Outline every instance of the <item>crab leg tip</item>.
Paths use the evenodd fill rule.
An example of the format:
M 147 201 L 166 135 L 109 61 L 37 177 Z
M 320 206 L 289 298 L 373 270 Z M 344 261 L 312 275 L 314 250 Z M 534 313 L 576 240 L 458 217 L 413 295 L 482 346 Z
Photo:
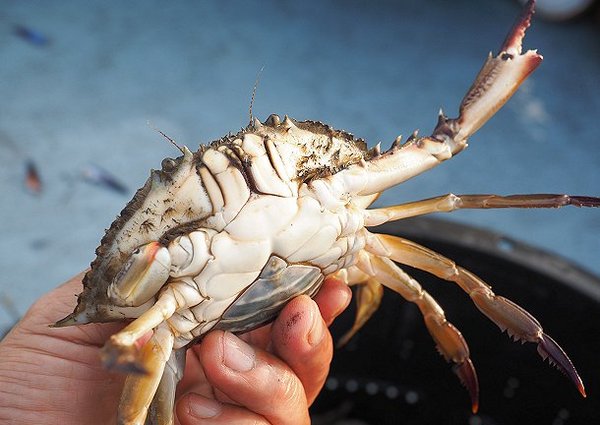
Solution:
M 547 334 L 543 333 L 538 344 L 538 352 L 542 358 L 546 359 L 564 374 L 570 378 L 577 388 L 581 395 L 585 398 L 586 396 L 584 385 L 576 369 L 571 361 L 560 345 Z
M 600 207 L 600 198 L 596 197 L 586 196 L 572 196 L 571 198 L 573 201 L 573 205 L 580 207 Z
M 134 347 L 115 345 L 109 340 L 101 350 L 100 355 L 104 367 L 110 370 L 119 372 L 143 375 L 148 374 L 147 370 L 139 361 L 138 351 Z
M 463 363 L 457 364 L 453 367 L 454 373 L 458 376 L 460 381 L 467 390 L 471 399 L 471 406 L 473 414 L 477 413 L 479 405 L 479 386 L 476 372 L 472 362 L 470 359 L 466 359 Z

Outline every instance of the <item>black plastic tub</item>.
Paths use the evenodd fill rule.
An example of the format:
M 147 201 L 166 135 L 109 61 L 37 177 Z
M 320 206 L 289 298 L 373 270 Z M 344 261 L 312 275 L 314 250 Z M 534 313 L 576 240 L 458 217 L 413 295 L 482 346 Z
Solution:
M 535 344 L 517 344 L 477 310 L 468 297 L 455 285 L 410 268 L 404 268 L 431 293 L 445 310 L 447 318 L 462 332 L 469 345 L 480 383 L 480 409 L 477 415 L 471 414 L 469 396 L 442 357 L 437 353 L 417 308 L 387 289 L 382 306 L 366 326 L 343 348 L 336 351 L 327 385 L 311 410 L 314 424 L 545 424 L 558 425 L 600 423 L 600 360 L 600 279 L 561 258 L 491 232 L 441 220 L 420 218 L 380 227 L 379 231 L 409 238 L 445 255 L 483 278 L 496 292 L 513 300 L 533 314 L 570 356 L 585 383 L 588 397 L 584 400 L 569 380 L 537 355 Z M 334 338 L 342 335 L 352 324 L 355 308 L 350 308 L 333 325 Z

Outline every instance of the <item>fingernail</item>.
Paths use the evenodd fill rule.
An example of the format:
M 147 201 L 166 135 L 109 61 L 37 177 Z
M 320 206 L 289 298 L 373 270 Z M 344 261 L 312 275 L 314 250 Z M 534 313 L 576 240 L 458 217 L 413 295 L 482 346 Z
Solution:
M 255 365 L 255 353 L 252 347 L 229 332 L 225 332 L 223 339 L 223 360 L 226 367 L 238 372 L 249 372 Z
M 312 323 L 307 338 L 308 342 L 311 346 L 315 346 L 322 341 L 325 334 L 324 329 L 324 325 L 321 318 L 320 313 L 314 311 L 314 308 L 311 313 L 311 317 Z
M 212 418 L 220 414 L 222 410 L 222 404 L 216 400 L 210 399 L 190 392 L 188 402 L 189 414 L 196 418 L 203 419 Z
M 338 317 L 348 306 L 350 302 L 352 297 L 352 293 L 346 288 L 342 288 L 344 289 L 340 289 L 340 293 L 343 295 L 340 297 L 342 302 L 339 307 L 337 311 L 333 314 L 332 320 Z

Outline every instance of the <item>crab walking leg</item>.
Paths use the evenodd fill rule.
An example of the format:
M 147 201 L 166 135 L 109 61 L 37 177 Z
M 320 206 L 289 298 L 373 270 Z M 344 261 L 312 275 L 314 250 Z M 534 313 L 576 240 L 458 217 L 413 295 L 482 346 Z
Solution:
M 159 386 L 167 362 L 171 356 L 174 342 L 174 337 L 167 324 L 163 322 L 155 331 L 153 335 L 140 351 L 138 360 L 147 372 L 146 374 L 131 374 L 127 376 L 118 409 L 117 425 L 144 425 L 149 407 Z
M 572 196 L 564 194 L 535 194 L 502 196 L 490 194 L 476 194 L 456 195 L 451 193 L 437 197 L 399 205 L 368 210 L 365 213 L 365 226 L 374 226 L 388 222 L 438 212 L 450 212 L 461 209 L 521 208 L 558 208 L 571 205 L 578 207 L 600 207 L 600 198 L 583 196 Z
M 148 420 L 151 424 L 162 425 L 174 425 L 174 414 L 176 390 L 177 383 L 181 380 L 185 367 L 186 348 L 182 348 L 172 351 L 166 365 L 161 380 L 148 411 Z
M 119 370 L 130 373 L 143 373 L 148 372 L 139 361 L 135 343 L 147 333 L 171 317 L 176 310 L 200 303 L 201 297 L 197 290 L 183 282 L 173 282 L 168 285 L 159 296 L 155 304 L 122 330 L 111 336 L 102 349 L 101 354 L 102 361 L 107 368 Z
M 514 340 L 518 340 L 537 343 L 538 352 L 543 359 L 548 358 L 550 362 L 571 379 L 582 396 L 586 396 L 583 383 L 571 361 L 564 351 L 549 335 L 545 334 L 539 322 L 528 312 L 513 302 L 503 297 L 495 295 L 490 286 L 474 274 L 458 266 L 451 260 L 414 242 L 393 235 L 378 234 L 377 237 L 389 252 L 388 258 L 403 264 L 426 271 L 440 278 L 457 283 L 471 298 L 479 310 L 500 327 L 502 331 L 506 330 Z
M 374 273 L 373 279 L 399 294 L 408 301 L 416 304 L 421 312 L 428 330 L 436 344 L 439 352 L 447 361 L 451 361 L 456 365 L 452 368 L 468 391 L 472 404 L 472 409 L 474 413 L 478 411 L 479 388 L 477 376 L 473 365 L 470 359 L 468 346 L 462 335 L 451 323 L 446 320 L 443 310 L 431 295 L 424 290 L 419 283 L 403 271 L 389 259 L 370 254 L 370 272 L 360 264 L 359 266 L 365 273 Z

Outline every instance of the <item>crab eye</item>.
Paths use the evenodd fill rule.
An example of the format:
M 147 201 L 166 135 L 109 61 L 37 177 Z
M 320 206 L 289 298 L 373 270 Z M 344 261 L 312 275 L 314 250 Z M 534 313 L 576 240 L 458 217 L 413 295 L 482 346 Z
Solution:
M 176 161 L 174 159 L 170 158 L 164 158 L 161 163 L 161 167 L 163 172 L 170 173 L 174 171 L 177 165 Z

